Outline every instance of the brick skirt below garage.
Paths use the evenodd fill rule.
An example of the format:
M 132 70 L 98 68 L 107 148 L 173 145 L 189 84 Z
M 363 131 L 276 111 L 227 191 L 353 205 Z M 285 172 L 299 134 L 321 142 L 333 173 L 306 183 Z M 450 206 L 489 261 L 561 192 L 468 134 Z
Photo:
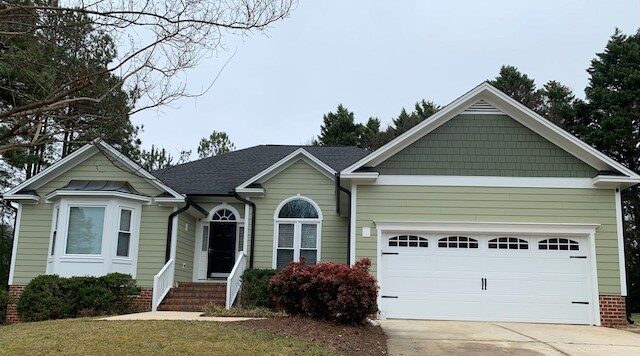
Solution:
M 599 298 L 600 306 L 601 325 L 607 327 L 615 327 L 626 326 L 628 323 L 626 313 L 626 302 L 624 296 L 606 295 L 602 295 Z
M 26 286 L 24 285 L 9 285 L 9 297 L 7 305 L 6 320 L 7 323 L 18 323 L 20 320 L 17 311 L 17 303 Z M 136 296 L 134 302 L 138 307 L 141 312 L 151 311 L 152 308 L 153 288 L 141 288 L 140 294 Z

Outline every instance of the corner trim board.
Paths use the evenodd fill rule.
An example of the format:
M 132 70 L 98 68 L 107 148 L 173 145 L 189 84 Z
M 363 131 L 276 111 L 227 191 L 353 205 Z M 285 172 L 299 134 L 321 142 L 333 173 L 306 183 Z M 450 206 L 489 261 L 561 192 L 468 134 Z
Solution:
M 618 247 L 619 270 L 620 278 L 620 288 L 622 296 L 627 296 L 626 269 L 625 267 L 626 265 L 624 249 L 624 238 L 622 204 L 621 193 L 619 188 L 615 192 L 615 200 L 616 222 L 616 227 Z
M 13 285 L 14 279 L 15 269 L 17 254 L 20 228 L 22 211 L 22 204 L 19 203 L 16 214 L 16 220 L 13 240 L 12 253 L 8 281 L 8 285 Z

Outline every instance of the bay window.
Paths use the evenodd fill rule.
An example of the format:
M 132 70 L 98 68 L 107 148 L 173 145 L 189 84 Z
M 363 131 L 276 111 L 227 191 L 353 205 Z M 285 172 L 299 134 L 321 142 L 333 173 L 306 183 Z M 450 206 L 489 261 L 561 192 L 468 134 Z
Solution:
M 322 214 L 317 204 L 313 200 L 301 196 L 297 196 L 284 200 L 276 210 L 274 217 L 275 229 L 274 245 L 273 268 L 280 269 L 286 267 L 289 263 L 303 259 L 307 264 L 314 264 L 320 260 L 320 237 L 322 218 Z
M 141 204 L 127 199 L 111 199 L 84 197 L 75 197 L 71 199 L 64 198 L 57 200 L 54 208 L 50 246 L 50 255 L 47 273 L 65 276 L 88 275 L 98 276 L 116 272 L 130 274 L 135 278 L 137 266 L 137 254 Z

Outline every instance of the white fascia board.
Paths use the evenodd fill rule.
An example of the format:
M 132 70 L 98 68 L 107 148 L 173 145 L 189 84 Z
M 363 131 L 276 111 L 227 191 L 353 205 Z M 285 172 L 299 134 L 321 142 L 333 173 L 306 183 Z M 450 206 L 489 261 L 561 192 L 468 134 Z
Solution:
M 40 198 L 38 196 L 26 194 L 15 194 L 11 195 L 7 194 L 3 194 L 2 198 L 8 201 L 16 201 L 25 203 L 32 202 L 39 202 Z
M 131 160 L 123 154 L 110 145 L 103 141 L 101 141 L 96 144 L 104 148 L 121 162 L 129 168 L 133 170 L 132 174 L 140 173 L 144 178 L 148 179 L 149 183 L 155 186 L 161 190 L 165 191 L 177 198 L 182 198 L 183 195 L 169 187 L 154 176 L 146 170 Z
M 373 184 L 378 185 L 420 186 L 461 186 L 484 187 L 506 187 L 529 188 L 598 188 L 594 184 L 592 178 L 566 178 L 544 177 L 510 177 L 488 176 L 440 176 L 382 175 Z
M 388 231 L 407 231 L 443 233 L 452 233 L 456 232 L 461 233 L 515 233 L 531 235 L 540 235 L 551 234 L 567 236 L 588 236 L 593 233 L 601 224 L 563 223 L 515 223 L 493 222 L 457 222 L 437 221 L 433 222 L 425 221 L 391 221 L 375 220 L 376 227 L 381 230 Z
M 155 197 L 157 198 L 153 198 L 153 200 L 155 203 L 162 204 L 172 204 L 181 203 L 185 202 L 185 198 L 181 198 L 163 197 Z
M 91 150 L 95 146 L 92 144 L 87 144 L 79 149 L 53 164 L 42 171 L 6 192 L 3 196 L 11 196 L 28 187 L 44 180 L 48 181 L 67 170 L 68 170 L 67 166 L 73 164 L 73 166 L 91 157 L 98 152 L 95 150 Z
M 619 187 L 624 189 L 640 183 L 640 178 L 621 176 L 597 176 L 592 179 L 593 184 L 600 187 L 609 188 L 614 188 Z
M 272 165 L 246 181 L 239 185 L 236 189 L 245 189 L 251 184 L 256 182 L 265 181 L 274 176 L 278 173 L 297 161 L 298 159 L 303 158 L 305 161 L 330 178 L 334 180 L 336 171 L 314 156 L 302 148 L 299 148 L 293 152 Z
M 48 202 L 54 199 L 61 197 L 115 197 L 125 199 L 133 200 L 143 202 L 151 202 L 152 198 L 144 196 L 119 192 L 109 191 L 74 191 L 56 190 L 46 195 L 45 200 Z
M 246 197 L 263 197 L 266 191 L 262 188 L 237 188 L 236 187 L 235 192 L 242 195 Z
M 373 181 L 379 178 L 379 172 L 355 172 L 353 173 L 341 173 L 340 176 L 343 179 L 348 179 L 362 181 Z
M 344 173 L 352 173 L 357 169 L 366 165 L 375 166 L 416 141 L 480 100 L 484 100 L 522 124 L 596 169 L 601 170 L 613 169 L 633 178 L 640 178 L 640 176 L 594 148 L 557 126 L 517 101 L 485 82 L 468 92 L 416 126 L 380 148 L 342 171 Z

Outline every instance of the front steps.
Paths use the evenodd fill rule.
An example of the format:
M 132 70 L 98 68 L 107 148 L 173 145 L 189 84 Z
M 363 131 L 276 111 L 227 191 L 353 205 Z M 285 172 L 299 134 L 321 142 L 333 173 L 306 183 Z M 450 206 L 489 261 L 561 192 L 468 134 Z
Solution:
M 181 311 L 202 312 L 206 306 L 211 304 L 224 307 L 226 302 L 226 283 L 184 283 L 180 282 L 178 287 L 172 288 L 158 308 L 159 311 Z

